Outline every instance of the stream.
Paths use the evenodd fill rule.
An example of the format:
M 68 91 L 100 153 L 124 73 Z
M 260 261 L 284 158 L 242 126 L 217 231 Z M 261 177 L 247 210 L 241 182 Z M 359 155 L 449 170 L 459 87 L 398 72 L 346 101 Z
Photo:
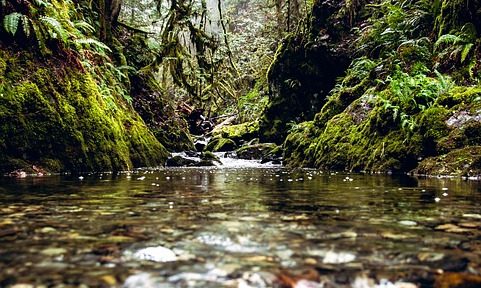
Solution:
M 266 287 L 353 287 L 358 288 L 381 287 L 481 287 L 481 184 L 476 181 L 398 176 L 331 173 L 301 169 L 290 170 L 274 165 L 261 165 L 256 161 L 224 159 L 221 167 L 144 169 L 116 174 L 109 173 L 0 179 L 0 287 L 28 288 L 33 287 Z M 441 286 L 456 281 L 466 286 Z

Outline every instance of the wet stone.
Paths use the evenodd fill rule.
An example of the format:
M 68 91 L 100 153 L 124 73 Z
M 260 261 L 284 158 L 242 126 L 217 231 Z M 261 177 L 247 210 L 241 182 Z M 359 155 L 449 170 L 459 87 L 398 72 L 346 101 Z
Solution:
M 182 157 L 183 156 L 175 156 L 173 157 L 168 159 L 166 163 L 166 166 L 169 167 L 178 167 L 189 166 L 187 167 L 197 166 L 200 161 L 198 161 Z
M 454 224 L 443 224 L 435 227 L 436 230 L 439 230 L 451 233 L 468 233 L 472 231 L 471 229 L 468 229 L 460 227 Z
M 165 247 L 159 246 L 155 246 L 157 247 L 149 247 L 142 249 L 139 250 L 133 253 L 132 258 L 139 260 L 144 260 L 158 262 L 166 262 L 177 261 L 177 256 L 172 250 Z
M 48 256 L 56 256 L 61 255 L 66 253 L 68 251 L 64 248 L 55 248 L 51 247 L 53 248 L 48 248 L 41 251 L 41 254 Z

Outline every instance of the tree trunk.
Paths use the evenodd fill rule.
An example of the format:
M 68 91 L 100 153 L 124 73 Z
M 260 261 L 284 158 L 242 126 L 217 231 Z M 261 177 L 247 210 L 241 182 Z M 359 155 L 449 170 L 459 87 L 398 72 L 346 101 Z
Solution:
M 115 26 L 117 22 L 120 13 L 122 2 L 122 0 L 97 0 L 97 4 L 99 15 L 99 21 L 100 27 L 99 36 L 100 40 L 107 43 L 111 43 L 112 39 L 112 30 Z

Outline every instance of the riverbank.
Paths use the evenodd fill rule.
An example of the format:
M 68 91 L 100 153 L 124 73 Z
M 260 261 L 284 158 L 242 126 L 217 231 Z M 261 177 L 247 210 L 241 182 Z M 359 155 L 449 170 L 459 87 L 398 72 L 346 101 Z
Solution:
M 401 173 L 412 172 L 416 174 L 478 176 L 481 172 L 481 89 L 479 85 L 480 29 L 479 20 L 469 13 L 480 3 L 453 6 L 447 1 L 442 1 L 442 5 L 434 7 L 423 2 L 406 5 L 397 1 L 378 4 L 358 3 L 345 4 L 341 1 L 316 1 L 312 11 L 312 20 L 304 31 L 284 40 L 269 74 L 271 101 L 261 122 L 261 138 L 283 144 L 285 164 L 290 167 L 312 167 L 328 170 Z M 412 29 L 411 22 L 416 23 L 416 29 Z

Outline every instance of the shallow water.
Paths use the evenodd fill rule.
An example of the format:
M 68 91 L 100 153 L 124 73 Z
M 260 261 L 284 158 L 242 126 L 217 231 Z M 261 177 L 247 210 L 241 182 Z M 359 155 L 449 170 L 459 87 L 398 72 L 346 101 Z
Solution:
M 312 170 L 289 171 L 278 167 L 264 168 L 185 168 L 146 170 L 116 175 L 107 174 L 87 175 L 81 180 L 76 176 L 29 177 L 22 179 L 0 178 L 0 287 L 145 287 L 431 287 L 437 285 L 447 272 L 474 275 L 481 273 L 481 185 L 477 182 L 443 179 L 417 179 L 405 176 L 325 174 Z

